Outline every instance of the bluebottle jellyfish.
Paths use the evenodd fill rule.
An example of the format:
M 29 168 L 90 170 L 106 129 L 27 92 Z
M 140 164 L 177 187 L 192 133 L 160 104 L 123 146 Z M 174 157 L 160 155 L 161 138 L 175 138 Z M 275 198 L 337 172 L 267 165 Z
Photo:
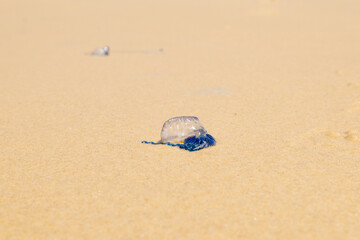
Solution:
M 160 142 L 144 141 L 141 142 L 146 144 L 161 145 L 167 145 L 181 148 L 190 151 L 197 151 L 207 147 L 214 146 L 216 143 L 215 139 L 209 134 L 207 132 L 197 117 L 191 116 L 181 116 L 172 118 L 166 121 L 163 125 L 161 133 L 161 138 Z

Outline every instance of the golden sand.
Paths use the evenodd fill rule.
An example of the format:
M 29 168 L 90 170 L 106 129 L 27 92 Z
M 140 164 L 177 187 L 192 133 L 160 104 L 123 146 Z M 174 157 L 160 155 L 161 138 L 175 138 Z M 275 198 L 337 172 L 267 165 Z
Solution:
M 76 0 L 56 1 L 34 0 L 5 0 L 0 3 L 0 222 L 0 239 L 360 239 L 360 15 L 360 2 L 351 0 L 287 1 L 234 1 L 114 1 Z M 197 152 L 189 152 L 173 147 L 140 144 L 142 140 L 159 140 L 161 127 L 165 120 L 180 115 L 196 115 L 217 141 L 217 145 Z M 110 45 L 110 55 L 106 57 L 89 56 L 92 49 Z

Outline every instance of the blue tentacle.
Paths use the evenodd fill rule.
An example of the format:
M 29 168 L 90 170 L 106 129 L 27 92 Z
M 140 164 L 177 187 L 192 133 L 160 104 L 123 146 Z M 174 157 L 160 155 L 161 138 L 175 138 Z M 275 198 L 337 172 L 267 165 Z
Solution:
M 164 142 L 159 142 L 145 141 L 140 142 L 145 144 L 160 145 L 167 145 L 175 147 L 181 147 L 182 144 L 173 144 L 169 142 L 166 142 L 162 143 Z

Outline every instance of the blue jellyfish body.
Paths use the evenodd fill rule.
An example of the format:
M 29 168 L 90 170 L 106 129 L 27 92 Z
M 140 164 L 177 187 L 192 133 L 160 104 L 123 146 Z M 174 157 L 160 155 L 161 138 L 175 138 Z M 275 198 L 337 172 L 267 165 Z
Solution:
M 175 117 L 168 120 L 164 123 L 161 133 L 161 140 L 158 142 L 153 142 L 143 141 L 141 142 L 147 144 L 160 145 L 165 145 L 174 146 L 190 151 L 197 151 L 207 147 L 214 146 L 216 143 L 215 139 L 209 134 L 207 132 L 197 117 L 189 116 L 183 116 L 179 117 Z

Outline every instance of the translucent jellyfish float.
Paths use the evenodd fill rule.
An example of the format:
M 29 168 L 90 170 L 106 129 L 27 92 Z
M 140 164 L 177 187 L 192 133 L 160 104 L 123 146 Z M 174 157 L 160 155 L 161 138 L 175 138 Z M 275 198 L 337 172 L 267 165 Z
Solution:
M 161 133 L 161 138 L 160 142 L 144 141 L 141 142 L 146 144 L 161 145 L 167 145 L 181 148 L 190 151 L 197 151 L 207 147 L 214 146 L 216 143 L 215 139 L 209 134 L 207 132 L 197 117 L 191 116 L 181 116 L 172 118 L 166 121 L 163 125 Z
M 98 48 L 94 50 L 91 54 L 91 55 L 96 56 L 108 56 L 109 54 L 109 50 L 110 50 L 109 46 L 106 46 L 102 48 Z

